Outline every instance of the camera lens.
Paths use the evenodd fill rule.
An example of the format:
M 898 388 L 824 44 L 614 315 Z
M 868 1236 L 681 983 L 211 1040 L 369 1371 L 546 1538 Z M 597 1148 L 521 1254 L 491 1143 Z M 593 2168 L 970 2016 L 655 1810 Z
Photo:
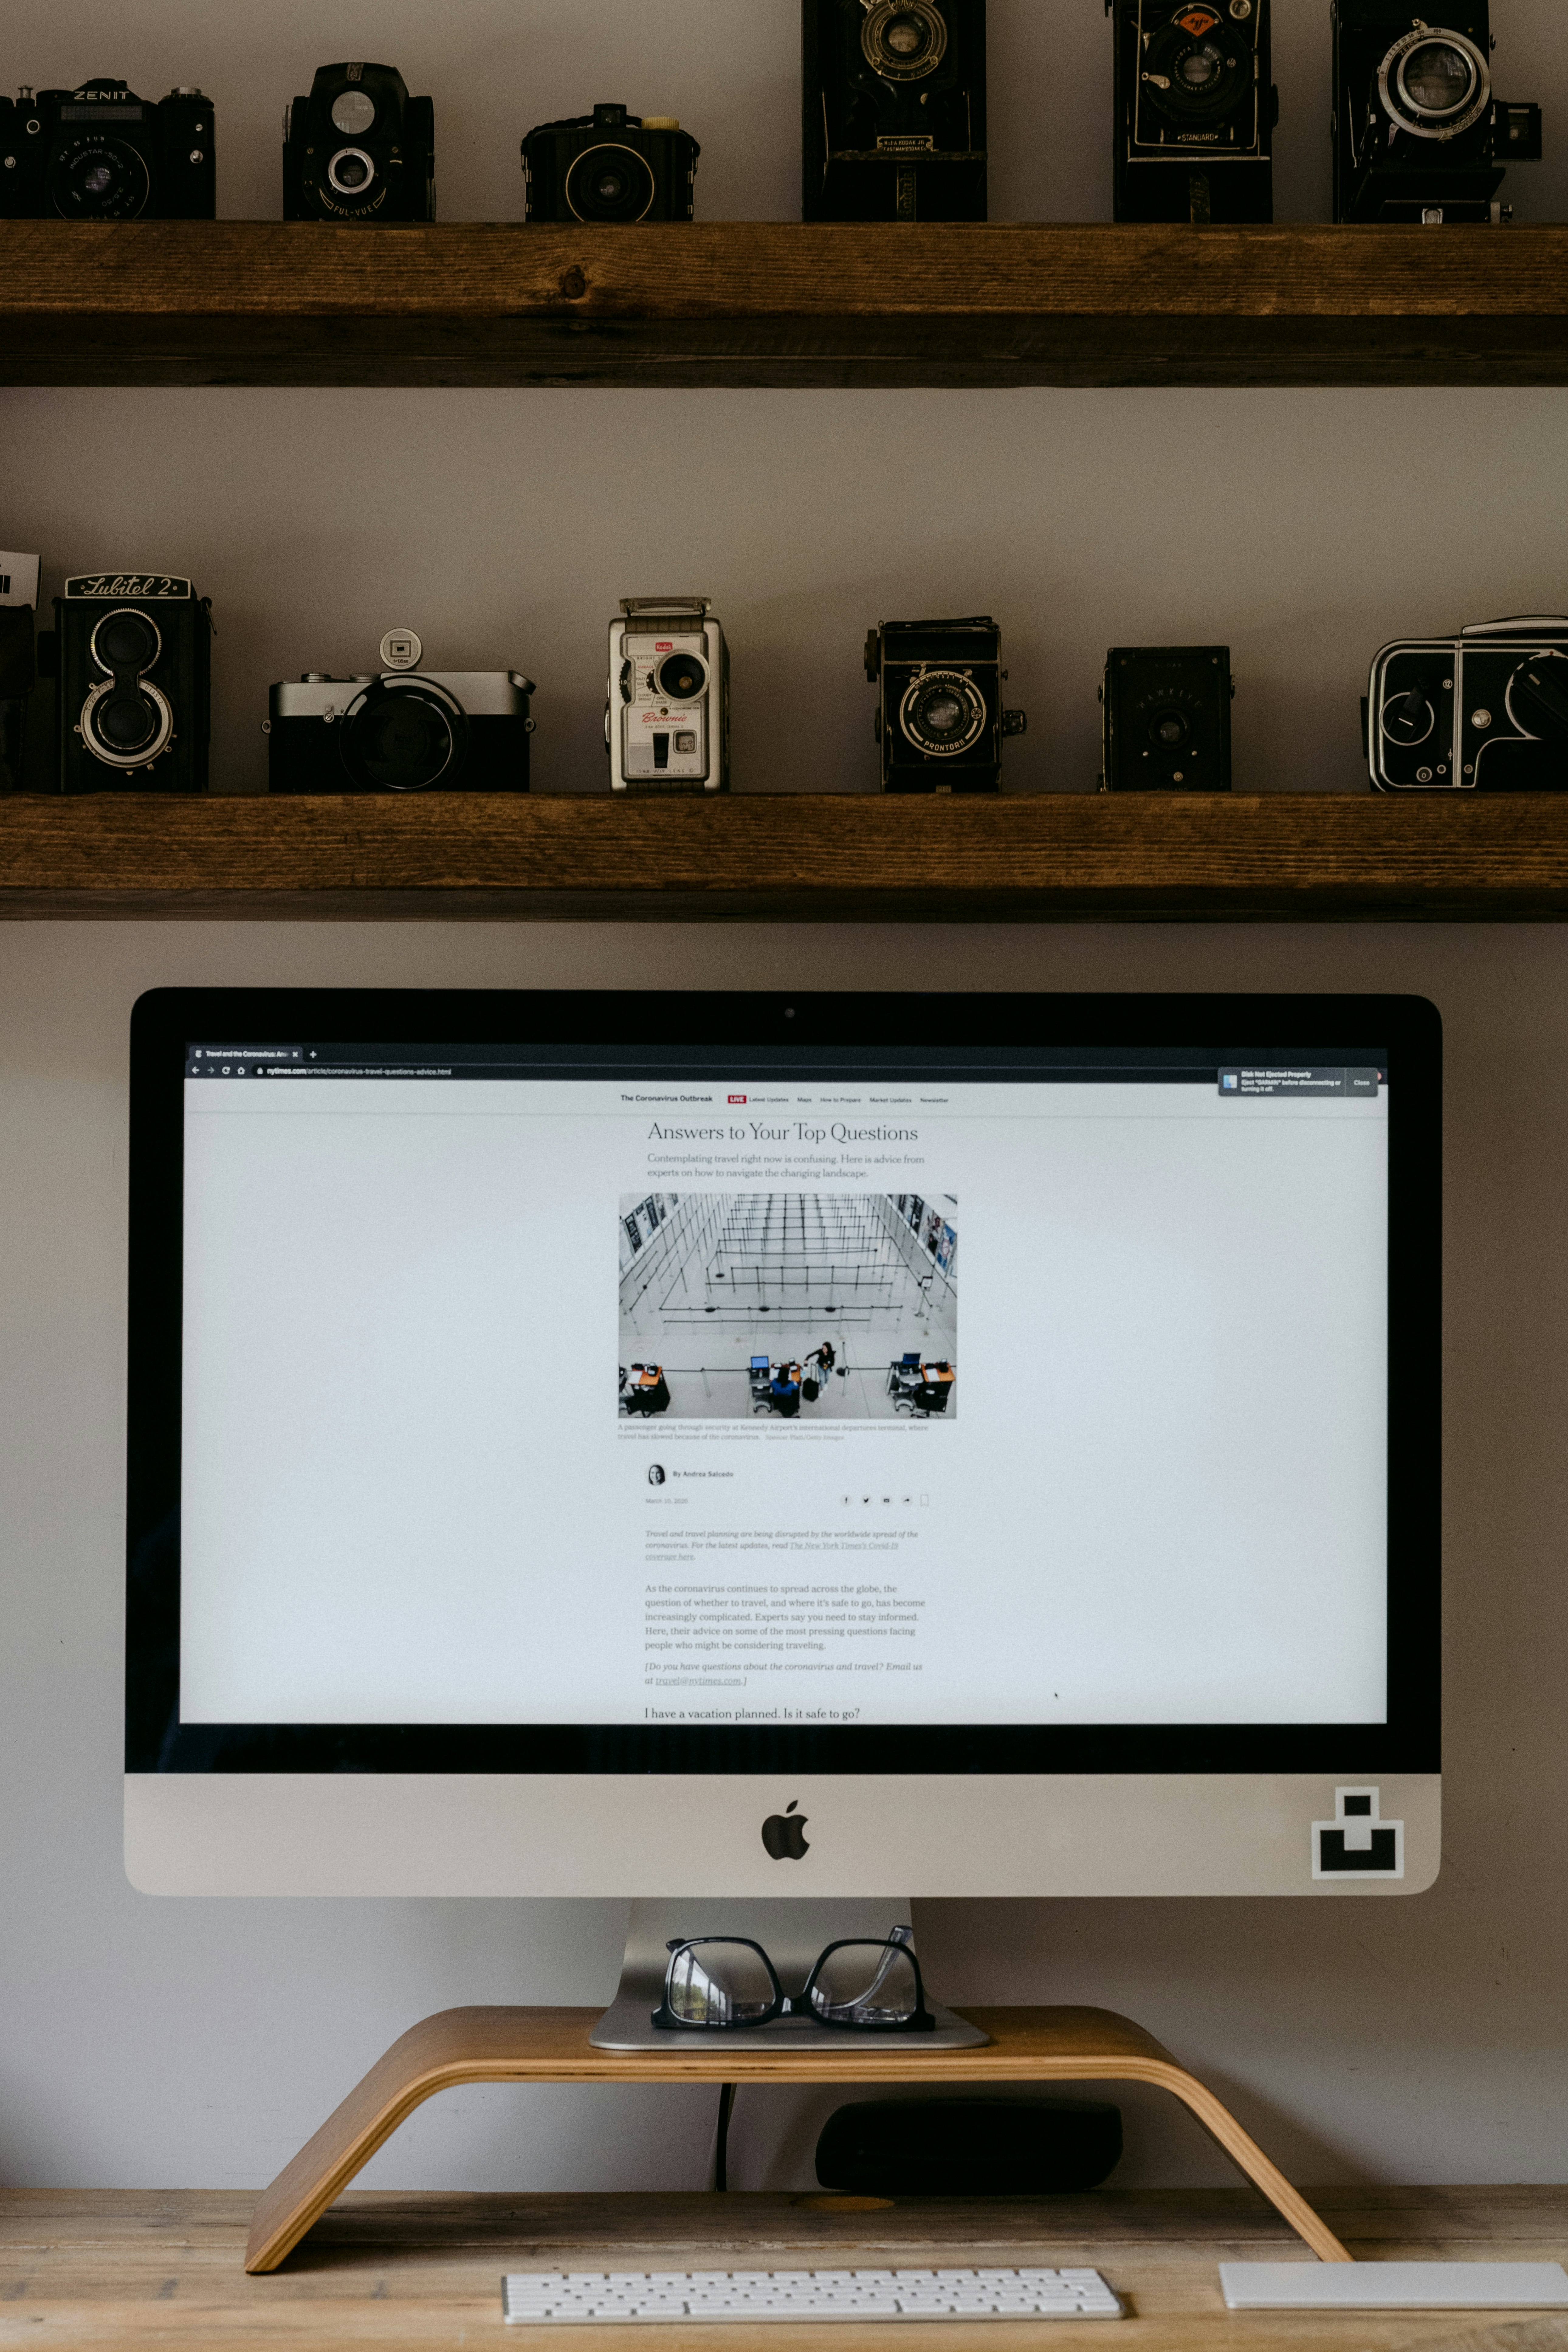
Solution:
M 955 671 L 931 671 L 917 676 L 907 689 L 900 709 L 900 725 L 906 739 L 928 755 L 951 757 L 970 748 L 984 729 L 986 714 L 984 698 L 971 679 Z
M 150 196 L 150 180 L 145 162 L 136 149 L 116 138 L 97 137 L 74 142 L 56 155 L 49 173 L 49 194 L 55 211 L 64 218 L 100 219 L 136 217 L 143 211 Z
M 1464 107 L 1474 87 L 1476 76 L 1468 59 L 1447 41 L 1430 40 L 1413 49 L 1405 59 L 1400 77 L 1405 94 L 1420 111 L 1436 115 L 1451 113 Z
M 330 183 L 340 194 L 355 194 L 363 193 L 374 178 L 374 166 L 371 158 L 361 149 L 351 148 L 339 151 L 329 161 L 327 174 Z
M 162 643 L 155 625 L 149 616 L 134 610 L 123 609 L 110 613 L 97 624 L 89 639 L 89 652 L 94 661 L 105 671 L 144 673 L 157 660 Z
M 657 189 L 651 169 L 645 158 L 628 147 L 606 144 L 589 149 L 575 158 L 567 172 L 563 187 L 568 206 L 574 217 L 584 222 L 634 222 L 645 218 L 653 205 Z
M 160 689 L 144 682 L 139 685 L 105 680 L 89 692 L 79 726 L 85 747 L 104 764 L 125 769 L 149 764 L 166 748 L 174 731 L 172 708 Z
M 659 693 L 669 700 L 689 700 L 700 694 L 707 682 L 706 667 L 700 656 L 688 653 L 678 653 L 666 657 L 656 671 Z
M 952 694 L 945 692 L 940 692 L 921 705 L 921 715 L 923 725 L 933 734 L 944 740 L 950 738 L 963 725 L 966 715 L 963 706 Z
M 868 62 L 881 78 L 898 80 L 921 79 L 935 68 L 946 49 L 947 27 L 940 9 L 927 0 L 875 0 L 861 27 L 861 47 Z
M 351 776 L 363 788 L 395 791 L 419 791 L 444 780 L 450 782 L 461 765 L 467 740 L 467 720 L 459 704 L 429 681 L 401 677 L 376 681 L 352 705 L 342 721 L 341 751 Z
M 1212 87 L 1223 69 L 1223 60 L 1217 48 L 1210 43 L 1190 53 L 1177 66 L 1177 77 L 1187 88 L 1195 91 L 1205 91 Z
M 335 128 L 346 136 L 360 137 L 368 132 L 375 119 L 374 103 L 362 88 L 355 87 L 342 90 L 331 107 L 331 119 Z
M 157 713 L 148 698 L 133 688 L 123 688 L 106 694 L 95 708 L 94 719 L 95 731 L 107 747 L 123 752 L 138 751 L 152 740 L 157 730 Z
M 1175 749 L 1185 743 L 1190 734 L 1190 728 L 1184 716 L 1178 711 L 1167 709 L 1158 714 L 1154 719 L 1151 729 L 1152 739 L 1163 749 Z

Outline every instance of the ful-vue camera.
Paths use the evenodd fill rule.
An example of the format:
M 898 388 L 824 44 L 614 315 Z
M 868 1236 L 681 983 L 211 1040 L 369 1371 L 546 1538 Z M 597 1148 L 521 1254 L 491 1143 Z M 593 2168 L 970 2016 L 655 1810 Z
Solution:
M 705 597 L 622 599 L 620 619 L 610 623 L 605 734 L 612 789 L 714 792 L 729 789 L 730 728 L 728 651 L 721 626 Z
M 293 99 L 285 115 L 283 158 L 283 215 L 286 220 L 327 220 L 338 222 L 433 221 L 436 217 L 433 102 L 429 97 L 411 98 L 400 71 L 384 65 L 349 62 L 318 68 L 309 96 Z
M 1231 787 L 1231 703 L 1235 689 L 1227 646 L 1121 647 L 1109 650 L 1100 697 L 1102 706 L 1103 765 L 1100 783 L 1101 791 L 1164 790 L 1182 792 L 1228 791 Z
M 690 220 L 693 215 L 693 187 L 700 146 L 673 117 L 632 117 L 622 104 L 598 103 L 591 114 L 537 125 L 521 142 L 526 221 L 613 223 Z
M 216 209 L 213 102 L 195 88 L 178 88 L 162 101 L 142 100 L 121 81 L 94 78 L 74 90 L 22 89 L 17 101 L 0 100 L 0 217 L 84 220 L 214 218 Z
M 70 577 L 54 604 L 56 633 L 52 654 L 58 678 L 55 785 L 66 794 L 111 789 L 193 793 L 207 789 L 210 719 L 210 604 L 195 596 L 188 578 L 144 572 L 101 572 Z
M 1441 24 L 1426 22 L 1409 12 L 1407 0 L 1333 0 L 1333 217 L 1339 222 L 1476 223 L 1508 219 L 1511 210 L 1495 200 L 1508 163 L 1541 159 L 1542 110 L 1534 102 L 1512 103 L 1494 98 L 1490 66 L 1491 39 L 1487 0 L 1471 0 Z
M 1026 731 L 1026 713 L 1003 708 L 999 628 L 987 615 L 961 619 L 883 623 L 868 633 L 865 648 L 866 677 L 880 688 L 873 730 L 881 748 L 881 786 L 885 792 L 977 793 L 999 791 L 1002 740 Z
M 1118 222 L 1265 223 L 1272 219 L 1271 133 L 1278 118 L 1278 97 L 1270 79 L 1269 0 L 1105 0 L 1114 30 L 1113 116 L 1114 216 Z
M 423 645 L 413 630 L 390 630 L 380 642 L 383 671 L 336 678 L 321 672 L 273 685 L 268 702 L 268 790 L 275 793 L 316 793 L 460 790 L 479 793 L 520 793 L 529 790 L 531 681 L 521 673 L 420 671 Z
M 982 221 L 987 218 L 984 0 L 803 0 L 803 218 L 806 221 Z
M 1568 791 L 1568 616 L 1529 616 L 1469 626 L 1449 638 L 1395 642 L 1382 648 L 1373 661 L 1368 697 L 1362 703 L 1363 741 L 1373 791 Z

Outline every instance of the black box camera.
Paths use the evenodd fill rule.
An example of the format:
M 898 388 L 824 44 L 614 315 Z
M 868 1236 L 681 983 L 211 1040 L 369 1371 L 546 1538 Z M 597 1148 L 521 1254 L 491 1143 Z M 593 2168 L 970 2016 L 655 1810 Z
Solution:
M 1510 103 L 1494 97 L 1490 65 L 1491 41 L 1487 0 L 1470 0 L 1439 24 L 1411 16 L 1407 0 L 1336 0 L 1333 8 L 1333 153 L 1334 219 L 1341 222 L 1480 223 L 1508 219 L 1511 210 L 1495 200 L 1507 163 L 1541 159 L 1542 110 L 1533 102 Z
M 1228 791 L 1231 787 L 1231 702 L 1235 690 L 1227 646 L 1112 648 L 1108 654 L 1101 689 L 1103 751 L 1100 790 Z
M 632 117 L 622 104 L 598 103 L 591 114 L 537 125 L 521 142 L 526 220 L 539 222 L 631 223 L 644 221 L 689 221 L 693 215 L 693 184 L 700 147 L 674 117 Z
M 195 88 L 178 88 L 162 101 L 143 101 L 122 81 L 94 79 L 73 90 L 22 89 L 18 100 L 0 100 L 0 217 L 83 220 L 213 218 L 216 208 L 213 102 Z
M 1114 216 L 1118 222 L 1265 223 L 1272 219 L 1271 135 L 1278 115 L 1277 94 L 1270 80 L 1269 0 L 1105 0 L 1114 28 L 1113 121 Z
M 295 98 L 286 114 L 283 155 L 284 219 L 338 222 L 430 221 L 435 219 L 434 106 L 429 97 L 411 98 L 400 72 L 383 64 L 346 63 L 318 68 L 308 98 Z
M 984 0 L 803 0 L 803 219 L 811 221 L 983 221 L 987 217 Z
M 0 793 L 23 789 L 27 705 L 37 676 L 36 621 L 39 561 L 36 555 L 0 552 Z
M 1363 739 L 1373 791 L 1568 791 L 1568 617 L 1512 618 L 1467 628 L 1448 638 L 1396 642 L 1383 647 L 1373 661 L 1368 698 L 1362 705 Z
M 68 794 L 110 789 L 192 793 L 207 789 L 210 719 L 210 603 L 195 595 L 189 579 L 142 572 L 81 574 L 66 580 L 64 596 L 55 600 L 58 692 L 56 786 Z
M 1007 674 L 1000 664 L 999 627 L 987 616 L 961 619 L 884 623 L 868 635 L 865 651 L 866 676 L 880 688 L 873 730 L 881 747 L 882 790 L 905 793 L 979 793 L 999 791 L 1002 739 L 1025 732 L 1026 713 L 1002 706 L 1001 689 Z
M 325 793 L 463 790 L 475 793 L 521 793 L 529 790 L 531 681 L 517 671 L 463 673 L 419 670 L 423 644 L 411 629 L 390 630 L 380 643 L 383 671 L 336 678 L 321 672 L 272 686 L 266 730 L 269 740 L 268 787 L 273 793 Z

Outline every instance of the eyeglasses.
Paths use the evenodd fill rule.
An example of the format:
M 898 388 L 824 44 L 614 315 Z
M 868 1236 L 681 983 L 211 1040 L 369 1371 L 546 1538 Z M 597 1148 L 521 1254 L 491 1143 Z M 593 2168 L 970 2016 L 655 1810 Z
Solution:
M 816 1959 L 799 1995 L 786 1995 L 766 1950 L 750 1938 L 711 1937 L 670 1940 L 662 2002 L 651 2017 L 654 2027 L 669 2030 L 732 2030 L 763 2026 L 782 2017 L 806 2017 L 818 2023 L 861 2031 L 932 2031 L 936 2021 L 924 2004 L 923 1986 L 910 1928 L 899 1928 L 888 1939 L 845 1939 L 829 1944 Z

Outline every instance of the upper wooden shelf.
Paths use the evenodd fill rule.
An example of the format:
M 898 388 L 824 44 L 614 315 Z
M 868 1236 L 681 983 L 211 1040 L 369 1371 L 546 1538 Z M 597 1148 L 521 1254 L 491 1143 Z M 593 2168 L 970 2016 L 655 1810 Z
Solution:
M 1388 797 L 1347 794 L 1006 796 L 988 799 L 742 793 L 712 800 L 550 796 L 179 797 L 111 793 L 78 799 L 0 797 L 0 917 L 552 918 L 675 920 L 1568 919 L 1568 795 Z
M 866 226 L 737 223 L 607 228 L 451 224 L 355 227 L 229 222 L 0 225 L 0 382 L 12 384 L 449 384 L 973 385 L 1558 384 L 1568 383 L 1568 227 L 1188 227 L 1032 225 Z

